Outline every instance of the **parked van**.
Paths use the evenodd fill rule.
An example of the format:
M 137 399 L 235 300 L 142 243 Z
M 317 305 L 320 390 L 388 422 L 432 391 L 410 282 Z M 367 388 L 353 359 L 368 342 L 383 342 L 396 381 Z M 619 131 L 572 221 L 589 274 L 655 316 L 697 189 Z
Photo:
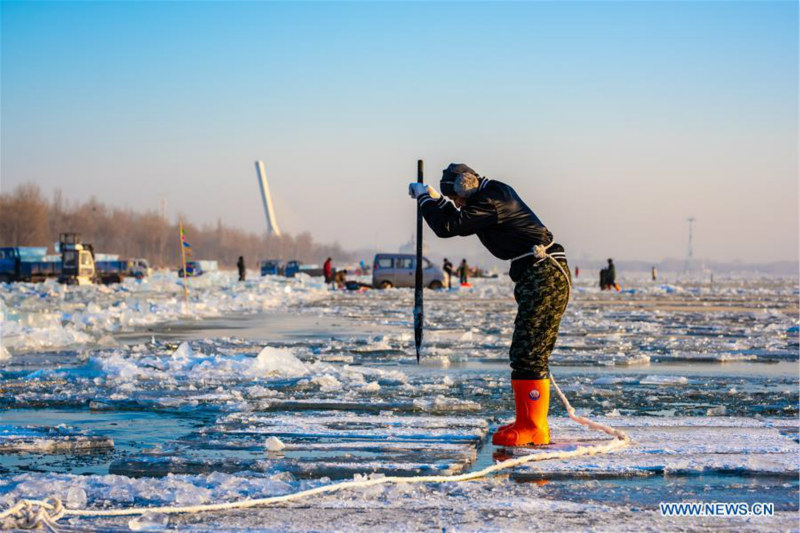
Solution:
M 376 254 L 373 265 L 373 278 L 372 283 L 373 287 L 383 289 L 395 287 L 415 287 L 416 256 L 411 254 L 385 254 Z M 444 285 L 444 275 L 441 269 L 430 262 L 427 258 L 423 257 L 423 286 L 433 289 L 441 289 Z

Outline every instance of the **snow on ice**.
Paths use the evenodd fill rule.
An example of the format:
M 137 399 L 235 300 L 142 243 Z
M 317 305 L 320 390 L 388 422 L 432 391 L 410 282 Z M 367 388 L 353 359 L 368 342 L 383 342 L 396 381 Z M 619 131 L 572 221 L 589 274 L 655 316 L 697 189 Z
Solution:
M 505 454 L 534 453 L 538 450 L 499 450 L 488 444 L 492 429 L 513 417 L 506 358 L 515 310 L 509 280 L 477 280 L 469 290 L 426 292 L 425 364 L 416 366 L 412 345 L 411 291 L 332 292 L 316 280 L 267 277 L 238 284 L 230 273 L 192 279 L 192 329 L 186 328 L 181 288 L 173 273 L 111 287 L 64 287 L 54 284 L 1 284 L 0 400 L 5 418 L 0 429 L 0 500 L 7 505 L 21 498 L 60 497 L 69 508 L 188 505 L 281 495 L 361 476 L 457 473 L 485 467 Z M 415 531 L 420 530 L 511 531 L 528 529 L 532 514 L 557 530 L 589 529 L 602 522 L 611 531 L 686 527 L 657 515 L 658 501 L 697 500 L 775 501 L 779 514 L 770 521 L 692 522 L 692 527 L 770 531 L 795 528 L 798 487 L 797 363 L 798 344 L 796 280 L 719 280 L 712 287 L 699 282 L 658 283 L 631 280 L 622 293 L 603 293 L 582 279 L 577 284 L 550 367 L 578 412 L 628 432 L 633 444 L 612 454 L 530 464 L 503 476 L 464 484 L 378 486 L 323 496 L 292 506 L 190 517 L 156 515 L 91 521 L 91 527 L 151 531 L 173 528 L 202 531 L 223 530 Z M 607 438 L 573 424 L 554 396 L 550 407 L 554 447 L 568 449 Z M 279 336 L 267 327 L 237 338 L 244 315 L 267 318 L 278 314 L 322 324 L 311 333 Z M 205 330 L 203 318 L 217 317 L 213 336 Z M 183 332 L 178 341 L 169 336 L 169 327 Z M 82 523 L 74 518 L 63 523 L 80 528 Z M 219 337 L 225 326 L 233 336 Z

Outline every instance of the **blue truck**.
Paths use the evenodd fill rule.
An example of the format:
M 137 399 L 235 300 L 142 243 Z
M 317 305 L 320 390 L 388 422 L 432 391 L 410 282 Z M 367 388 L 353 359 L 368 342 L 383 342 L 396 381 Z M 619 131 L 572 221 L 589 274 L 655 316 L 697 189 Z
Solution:
M 145 259 L 120 260 L 115 256 L 95 262 L 95 254 L 92 245 L 80 243 L 80 234 L 66 233 L 60 235 L 59 244 L 60 255 L 47 255 L 47 247 L 29 247 L 21 246 L 0 248 L 0 282 L 40 282 L 50 278 L 56 278 L 60 283 L 71 284 L 111 283 L 120 282 L 124 277 L 133 276 L 139 278 L 149 275 L 150 269 Z
M 314 277 L 323 275 L 323 268 L 316 264 L 304 264 L 298 260 L 290 260 L 285 264 L 284 273 L 285 277 L 295 277 L 296 274 L 301 273 Z
M 95 266 L 96 274 L 100 282 L 107 284 L 120 282 L 126 277 L 134 277 L 137 279 L 142 279 L 148 276 L 152 270 L 149 265 L 146 259 L 119 259 L 115 257 L 113 258 L 104 258 L 95 260 Z
M 18 247 L 0 247 L 0 282 L 26 281 L 31 282 L 43 281 L 48 278 L 57 278 L 61 273 L 61 257 L 47 256 L 47 247 Z
M 283 275 L 284 271 L 284 264 L 281 260 L 269 259 L 261 261 L 260 266 L 260 270 L 261 276 L 272 275 Z
M 46 247 L 33 247 L 21 246 L 0 248 L 0 282 L 42 282 L 49 278 L 56 278 L 59 282 L 67 284 L 90 284 L 98 281 L 96 274 L 93 249 L 91 245 L 81 243 L 79 234 L 65 233 L 60 235 L 59 244 L 60 255 L 48 256 Z

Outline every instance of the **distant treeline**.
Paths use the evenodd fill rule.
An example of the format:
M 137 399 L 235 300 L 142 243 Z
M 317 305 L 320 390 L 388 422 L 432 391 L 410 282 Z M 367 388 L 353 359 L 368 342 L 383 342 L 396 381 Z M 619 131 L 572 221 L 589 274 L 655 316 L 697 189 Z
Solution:
M 97 253 L 117 254 L 125 258 L 147 258 L 154 267 L 177 267 L 180 263 L 178 223 L 166 221 L 156 210 L 141 212 L 108 206 L 92 198 L 83 203 L 67 202 L 58 190 L 51 201 L 46 200 L 36 184 L 26 184 L 17 187 L 14 191 L 0 194 L 0 246 L 48 246 L 51 253 L 60 233 L 69 232 L 81 233 L 83 242 L 92 244 Z M 240 255 L 244 256 L 248 267 L 255 268 L 259 260 L 273 258 L 286 260 L 297 259 L 307 263 L 321 263 L 329 256 L 337 261 L 348 262 L 354 259 L 353 253 L 344 251 L 338 244 L 328 245 L 314 243 L 311 235 L 306 232 L 293 236 L 285 234 L 280 236 L 258 235 L 222 225 L 197 227 L 184 217 L 183 223 L 187 241 L 191 243 L 196 259 L 218 260 L 220 266 L 233 267 Z

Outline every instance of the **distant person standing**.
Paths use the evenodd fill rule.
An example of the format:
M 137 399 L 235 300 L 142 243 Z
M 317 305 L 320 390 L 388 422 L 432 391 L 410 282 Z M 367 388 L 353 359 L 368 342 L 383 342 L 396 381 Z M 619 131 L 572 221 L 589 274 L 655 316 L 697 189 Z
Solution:
M 469 269 L 467 262 L 465 258 L 463 258 L 458 270 L 460 280 L 460 284 L 464 285 L 468 283 Z
M 575 269 L 575 276 L 576 280 L 578 278 L 580 273 L 580 269 L 579 266 L 576 266 Z
M 607 274 L 607 281 L 608 289 L 616 288 L 616 273 L 615 266 L 612 259 L 610 258 L 608 259 Z
M 443 265 L 443 270 L 446 276 L 446 280 L 447 288 L 450 289 L 451 285 L 452 276 L 454 275 L 453 264 L 445 257 Z
M 652 266 L 651 271 L 652 282 L 657 280 L 657 270 L 656 266 Z
M 239 256 L 237 263 L 238 274 L 239 276 L 239 281 L 241 282 L 245 281 L 246 277 L 246 271 L 245 262 L 243 256 Z
M 333 277 L 332 258 L 328 257 L 323 265 L 323 273 L 326 285 L 333 281 Z
M 620 291 L 620 287 L 616 282 L 616 273 L 615 266 L 612 259 L 608 258 L 608 266 L 600 271 L 600 284 L 601 290 L 613 290 Z

